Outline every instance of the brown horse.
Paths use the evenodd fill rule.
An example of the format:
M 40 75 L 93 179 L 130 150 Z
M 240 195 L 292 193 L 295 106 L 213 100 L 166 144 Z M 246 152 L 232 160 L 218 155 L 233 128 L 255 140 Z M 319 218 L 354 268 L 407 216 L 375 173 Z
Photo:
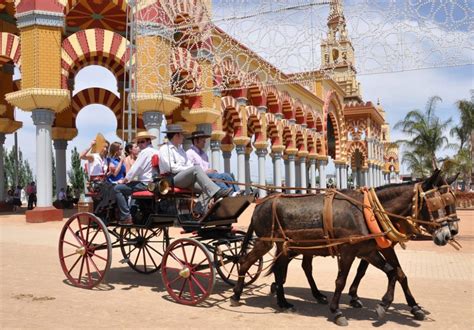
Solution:
M 239 275 L 243 276 L 252 264 L 271 249 L 273 244 L 272 240 L 285 237 L 291 241 L 284 243 L 280 240 L 276 241 L 278 258 L 274 261 L 273 270 L 275 276 L 278 306 L 282 308 L 293 307 L 285 300 L 283 286 L 286 276 L 288 263 L 292 255 L 299 254 L 306 256 L 328 256 L 332 252 L 327 248 L 307 249 L 316 245 L 313 241 L 325 239 L 323 227 L 323 195 L 313 195 L 296 198 L 278 198 L 266 200 L 256 207 L 248 233 L 248 237 L 254 232 L 259 238 L 250 253 L 241 258 Z M 433 235 L 434 242 L 438 245 L 444 245 L 452 238 L 445 211 L 438 208 L 434 210 L 428 208 L 428 199 L 424 193 L 430 191 L 436 193 L 442 183 L 440 171 L 436 170 L 430 178 L 422 182 L 387 186 L 377 189 L 377 196 L 386 211 L 403 216 L 411 216 L 413 208 L 417 210 L 416 218 L 424 220 L 423 227 Z M 330 305 L 330 309 L 338 325 L 347 325 L 347 321 L 339 309 L 339 300 L 351 266 L 357 256 L 385 272 L 388 278 L 389 285 L 380 305 L 383 309 L 391 305 L 396 281 L 404 281 L 398 270 L 399 264 L 391 265 L 380 252 L 374 239 L 345 243 L 338 246 L 338 273 L 335 292 Z M 369 232 L 365 222 L 361 205 L 337 194 L 333 201 L 333 216 L 334 238 L 341 239 L 357 236 L 368 236 Z M 232 304 L 237 305 L 243 288 L 243 277 L 240 277 L 234 289 L 234 294 L 231 299 Z M 361 193 L 354 191 L 343 191 L 347 196 L 362 203 Z M 290 253 L 278 253 L 289 249 Z M 275 215 L 279 224 L 275 224 Z M 442 218 L 446 219 L 438 222 Z
M 411 312 L 417 320 L 423 320 L 426 314 L 416 301 L 409 288 L 408 283 L 408 279 L 403 270 L 400 264 L 394 248 L 396 245 L 392 245 L 388 248 L 384 249 L 380 249 L 380 253 L 391 266 L 396 268 L 398 276 L 398 280 L 404 292 L 407 303 L 411 308 Z M 361 259 L 357 271 L 356 275 L 349 289 L 350 305 L 355 308 L 362 308 L 363 305 L 357 293 L 359 285 L 366 272 L 369 264 L 365 259 Z M 312 294 L 317 301 L 322 304 L 327 304 L 327 297 L 320 292 L 312 275 L 312 256 L 303 256 L 302 267 L 304 271 L 311 289 Z M 448 224 L 452 237 L 458 234 L 458 219 L 456 215 L 456 205 L 453 199 L 453 203 L 448 203 L 445 207 L 445 213 L 449 215 Z M 392 223 L 406 234 L 410 236 L 415 234 L 412 227 L 407 225 L 407 222 L 395 217 L 391 217 Z M 450 186 L 456 179 L 459 173 L 443 182 L 443 186 L 439 189 L 441 194 L 449 193 Z M 377 307 L 376 311 L 379 318 L 383 317 L 388 306 L 381 305 Z M 276 291 L 276 283 L 272 283 L 271 288 L 272 292 Z M 377 188 L 376 191 L 380 190 L 382 188 Z

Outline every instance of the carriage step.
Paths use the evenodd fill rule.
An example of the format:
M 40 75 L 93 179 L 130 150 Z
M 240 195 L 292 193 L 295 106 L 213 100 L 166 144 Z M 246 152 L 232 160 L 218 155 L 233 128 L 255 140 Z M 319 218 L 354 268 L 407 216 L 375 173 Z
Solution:
M 130 260 L 127 258 L 125 258 L 119 261 L 120 264 L 125 264 L 129 262 Z

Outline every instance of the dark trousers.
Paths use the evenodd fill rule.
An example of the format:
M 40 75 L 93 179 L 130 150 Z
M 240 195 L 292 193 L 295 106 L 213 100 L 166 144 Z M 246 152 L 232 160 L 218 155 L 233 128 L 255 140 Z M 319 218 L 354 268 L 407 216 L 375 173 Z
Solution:
M 128 203 L 128 199 L 134 191 L 142 191 L 147 189 L 147 185 L 142 182 L 131 182 L 126 184 L 118 184 L 114 186 L 114 190 L 116 194 L 116 201 L 119 208 L 120 214 L 120 221 L 125 220 L 130 217 L 130 209 Z

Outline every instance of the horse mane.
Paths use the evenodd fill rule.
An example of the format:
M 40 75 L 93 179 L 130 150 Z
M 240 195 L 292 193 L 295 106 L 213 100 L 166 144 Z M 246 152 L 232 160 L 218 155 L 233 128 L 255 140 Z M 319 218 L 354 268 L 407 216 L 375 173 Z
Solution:
M 400 183 L 395 183 L 375 188 L 378 198 L 382 201 L 389 200 L 394 198 L 400 196 L 401 193 L 406 191 L 406 187 L 413 185 L 419 182 L 421 182 L 421 180 L 414 180 L 416 181 L 411 181 Z

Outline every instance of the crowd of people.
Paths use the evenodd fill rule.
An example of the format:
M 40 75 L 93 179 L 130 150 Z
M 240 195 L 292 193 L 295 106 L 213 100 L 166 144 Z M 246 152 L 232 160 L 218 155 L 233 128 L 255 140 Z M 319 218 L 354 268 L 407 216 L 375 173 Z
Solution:
M 32 182 L 27 185 L 25 189 L 20 185 L 15 186 L 17 187 L 11 187 L 7 192 L 6 203 L 12 205 L 12 210 L 15 212 L 19 210 L 23 204 L 24 201 L 26 201 L 28 210 L 33 209 L 36 205 L 37 198 L 36 197 L 36 187 L 35 182 Z

